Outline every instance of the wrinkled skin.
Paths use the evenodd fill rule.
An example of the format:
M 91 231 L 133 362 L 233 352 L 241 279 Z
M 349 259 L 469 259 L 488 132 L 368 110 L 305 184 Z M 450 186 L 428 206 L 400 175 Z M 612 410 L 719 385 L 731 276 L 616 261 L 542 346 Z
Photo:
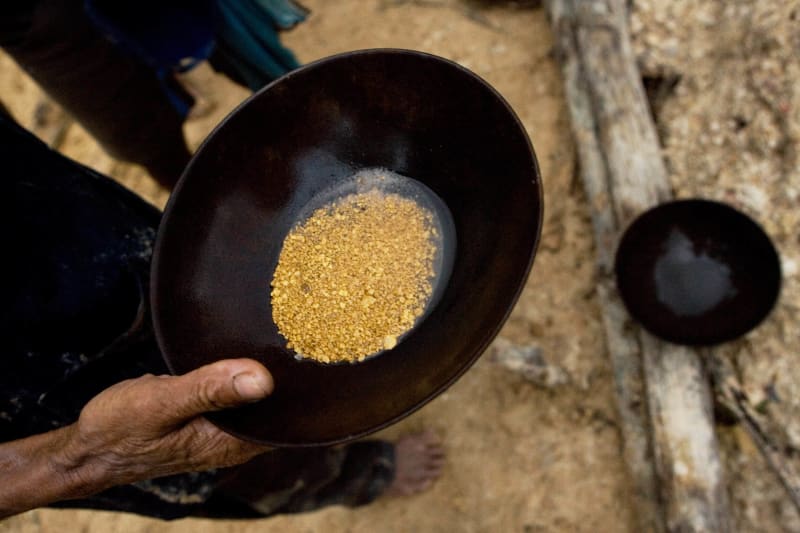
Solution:
M 249 359 L 222 360 L 181 376 L 145 376 L 119 383 L 103 391 L 85 406 L 77 422 L 59 430 L 0 445 L 0 467 L 5 479 L 0 490 L 0 518 L 55 501 L 89 495 L 113 486 L 183 472 L 204 470 L 241 464 L 265 451 L 266 447 L 235 438 L 212 425 L 201 414 L 260 400 L 270 394 L 274 386 L 271 375 L 261 364 Z

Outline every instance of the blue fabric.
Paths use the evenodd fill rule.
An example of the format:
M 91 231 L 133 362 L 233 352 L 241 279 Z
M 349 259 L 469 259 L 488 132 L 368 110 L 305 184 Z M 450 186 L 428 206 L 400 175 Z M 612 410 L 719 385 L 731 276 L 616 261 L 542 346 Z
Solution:
M 183 117 L 189 112 L 189 105 L 171 82 L 173 73 L 184 71 L 207 59 L 216 48 L 226 59 L 240 79 L 252 90 L 259 89 L 271 81 L 298 67 L 299 63 L 293 54 L 280 43 L 278 31 L 292 27 L 305 19 L 308 12 L 290 0 L 165 0 L 84 0 L 84 6 L 88 16 L 103 34 L 122 49 L 135 56 L 153 69 L 174 106 Z
M 215 35 L 215 0 L 172 0 L 168 2 L 153 0 L 140 0 L 136 2 L 113 0 L 85 0 L 86 12 L 95 25 L 109 38 L 130 53 L 137 56 L 149 66 L 159 72 L 188 69 L 209 56 L 213 47 Z
M 218 44 L 247 84 L 253 90 L 257 90 L 278 77 L 298 67 L 299 63 L 293 54 L 280 43 L 276 28 L 288 28 L 305 19 L 305 12 L 293 4 L 284 0 L 217 0 L 220 17 L 220 25 L 217 32 Z
M 273 25 L 281 29 L 289 29 L 306 19 L 307 10 L 289 0 L 251 0 L 254 4 L 271 19 Z

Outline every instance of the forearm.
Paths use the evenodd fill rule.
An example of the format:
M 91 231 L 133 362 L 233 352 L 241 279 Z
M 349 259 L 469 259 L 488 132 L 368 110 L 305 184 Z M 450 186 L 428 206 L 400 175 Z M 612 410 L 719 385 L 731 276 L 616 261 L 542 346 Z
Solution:
M 0 519 L 57 501 L 85 496 L 101 490 L 105 488 L 97 470 L 69 460 L 64 452 L 72 445 L 73 425 L 64 428 L 18 440 L 0 444 Z
M 247 359 L 231 359 L 216 362 L 181 376 L 146 376 L 118 383 L 96 396 L 83 408 L 78 422 L 61 429 L 0 445 L 0 519 L 57 501 L 85 497 L 114 486 L 184 472 L 208 470 L 241 464 L 266 451 L 265 446 L 239 439 L 222 431 L 201 415 L 207 412 L 258 401 L 270 394 L 274 386 L 271 375 L 259 362 Z

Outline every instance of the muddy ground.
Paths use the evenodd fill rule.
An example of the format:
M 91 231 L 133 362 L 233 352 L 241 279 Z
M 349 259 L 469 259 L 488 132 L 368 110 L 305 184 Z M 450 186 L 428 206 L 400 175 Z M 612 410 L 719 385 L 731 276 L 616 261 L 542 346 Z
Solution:
M 268 532 L 462 532 L 635 531 L 613 400 L 612 382 L 594 287 L 594 253 L 589 213 L 577 173 L 559 71 L 552 49 L 553 40 L 544 10 L 535 2 L 443 0 L 344 0 L 335 2 L 306 1 L 313 13 L 307 22 L 284 37 L 303 62 L 338 52 L 369 47 L 409 47 L 448 57 L 475 71 L 499 90 L 521 118 L 535 146 L 543 174 L 546 210 L 542 241 L 530 279 L 501 336 L 511 342 L 539 347 L 559 377 L 548 384 L 533 384 L 484 357 L 454 387 L 419 412 L 383 434 L 388 437 L 427 426 L 441 434 L 450 458 L 443 478 L 428 493 L 410 498 L 380 501 L 359 510 L 332 508 L 304 515 L 247 522 L 219 522 L 191 519 L 168 523 L 128 515 L 86 511 L 35 510 L 0 524 L 1 532 L 203 532 L 207 531 Z M 800 369 L 794 364 L 800 340 L 800 286 L 798 276 L 800 222 L 798 148 L 800 132 L 800 2 L 696 0 L 678 2 L 633 0 L 631 23 L 636 53 L 645 76 L 675 191 L 679 197 L 701 196 L 731 201 L 756 218 L 776 240 L 782 259 L 785 283 L 778 309 L 757 331 L 723 349 L 732 356 L 750 395 L 774 421 L 789 462 L 800 448 Z M 800 519 L 741 428 L 720 425 L 735 523 L 739 531 L 800 531 Z M 76 124 L 61 132 L 45 131 L 62 152 L 121 181 L 160 207 L 168 196 L 140 168 L 111 160 Z M 42 93 L 4 56 L 0 56 L 0 98 L 26 127 L 35 128 L 48 108 Z M 191 76 L 215 102 L 211 113 L 186 124 L 187 136 L 193 148 L 248 92 L 202 68 Z

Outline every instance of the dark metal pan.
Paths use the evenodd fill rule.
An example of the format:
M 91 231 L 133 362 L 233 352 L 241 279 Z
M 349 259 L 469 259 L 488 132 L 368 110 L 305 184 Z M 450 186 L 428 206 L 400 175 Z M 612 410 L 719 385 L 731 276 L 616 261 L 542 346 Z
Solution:
M 616 279 L 621 296 L 631 315 L 656 336 L 675 343 L 689 345 L 714 345 L 735 339 L 756 327 L 770 312 L 778 298 L 781 281 L 780 261 L 772 242 L 762 228 L 749 217 L 728 205 L 707 200 L 692 199 L 669 202 L 649 210 L 636 219 L 624 233 L 616 254 Z
M 542 217 L 542 189 L 535 155 L 521 123 L 501 96 L 477 76 L 449 61 L 423 53 L 399 50 L 369 50 L 343 54 L 312 63 L 283 77 L 251 97 L 222 122 L 196 153 L 171 197 L 160 228 L 153 264 L 152 300 L 157 338 L 171 371 L 179 374 L 224 357 L 252 357 L 267 365 L 277 383 L 273 396 L 256 404 L 211 415 L 211 420 L 232 434 L 273 445 L 310 446 L 347 441 L 379 429 L 413 412 L 453 383 L 484 351 L 507 317 L 526 280 L 539 239 Z M 364 168 L 383 167 L 422 182 L 445 202 L 454 220 L 456 240 L 452 274 L 437 304 L 417 327 L 393 349 L 358 364 L 328 365 L 294 358 L 271 319 L 269 286 L 283 240 L 304 206 L 318 192 Z

